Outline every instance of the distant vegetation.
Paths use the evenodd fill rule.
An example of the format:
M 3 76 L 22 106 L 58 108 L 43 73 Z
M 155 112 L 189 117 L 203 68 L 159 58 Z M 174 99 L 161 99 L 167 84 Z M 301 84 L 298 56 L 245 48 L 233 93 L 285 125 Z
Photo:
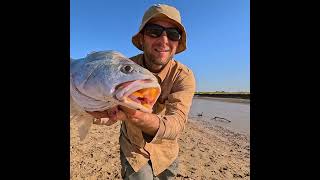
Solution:
M 250 92 L 230 92 L 220 91 L 216 91 L 214 92 L 194 92 L 195 96 L 212 97 L 220 97 L 233 98 L 237 98 L 250 99 Z
M 195 94 L 250 94 L 250 92 L 230 92 L 220 91 L 216 91 L 214 92 L 195 92 Z

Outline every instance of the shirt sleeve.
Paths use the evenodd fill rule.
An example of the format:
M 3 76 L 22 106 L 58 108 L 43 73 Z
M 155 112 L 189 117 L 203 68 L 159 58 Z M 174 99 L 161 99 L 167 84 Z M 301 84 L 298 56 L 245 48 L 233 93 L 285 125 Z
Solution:
M 195 90 L 195 79 L 192 71 L 188 69 L 187 70 L 183 70 L 179 73 L 177 78 L 173 85 L 173 86 L 167 100 L 165 102 L 166 109 L 164 115 L 157 115 L 160 121 L 160 125 L 158 130 L 156 134 L 153 138 L 151 142 L 156 143 L 161 141 L 161 139 L 166 139 L 173 140 L 177 138 L 177 137 L 183 130 L 187 121 L 188 115 L 192 102 Z

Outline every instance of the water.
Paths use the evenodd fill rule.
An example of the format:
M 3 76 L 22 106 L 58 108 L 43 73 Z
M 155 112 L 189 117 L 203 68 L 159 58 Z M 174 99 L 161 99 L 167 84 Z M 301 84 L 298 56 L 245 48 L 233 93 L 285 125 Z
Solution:
M 214 125 L 218 125 L 237 132 L 241 133 L 250 134 L 250 100 L 243 100 L 228 98 L 211 98 L 194 97 L 190 112 L 189 117 L 193 118 L 195 117 L 198 119 L 208 121 Z M 202 116 L 198 116 L 198 115 L 202 113 Z M 219 118 L 212 119 L 217 116 Z

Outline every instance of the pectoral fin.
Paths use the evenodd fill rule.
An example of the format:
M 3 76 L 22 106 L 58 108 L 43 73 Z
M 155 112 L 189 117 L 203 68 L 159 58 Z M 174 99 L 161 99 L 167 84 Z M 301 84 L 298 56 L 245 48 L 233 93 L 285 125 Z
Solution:
M 94 119 L 91 115 L 87 113 L 75 103 L 71 97 L 70 98 L 70 120 L 76 121 L 78 126 L 78 130 L 80 139 L 80 141 L 83 141 L 87 135 L 93 123 L 93 119 Z
M 78 129 L 80 140 L 81 141 L 83 141 L 87 135 L 90 129 L 92 124 L 93 124 L 93 119 L 92 117 L 90 118 L 79 118 L 78 123 L 79 121 Z

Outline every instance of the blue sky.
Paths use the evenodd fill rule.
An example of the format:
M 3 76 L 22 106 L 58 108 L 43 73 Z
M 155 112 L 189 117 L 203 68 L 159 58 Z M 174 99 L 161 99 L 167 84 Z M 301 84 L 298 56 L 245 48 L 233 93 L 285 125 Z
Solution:
M 197 91 L 250 91 L 250 0 L 166 0 L 162 1 L 148 0 L 115 0 L 111 1 L 103 0 L 70 0 L 70 51 L 71 57 L 75 59 L 84 57 L 88 53 L 92 51 L 105 50 L 116 50 L 128 57 L 141 53 L 131 42 L 131 38 L 138 30 L 143 15 L 150 5 L 160 3 L 171 5 L 177 8 L 181 12 L 182 20 L 187 32 L 187 50 L 176 55 L 175 58 L 193 70 L 197 83 Z

